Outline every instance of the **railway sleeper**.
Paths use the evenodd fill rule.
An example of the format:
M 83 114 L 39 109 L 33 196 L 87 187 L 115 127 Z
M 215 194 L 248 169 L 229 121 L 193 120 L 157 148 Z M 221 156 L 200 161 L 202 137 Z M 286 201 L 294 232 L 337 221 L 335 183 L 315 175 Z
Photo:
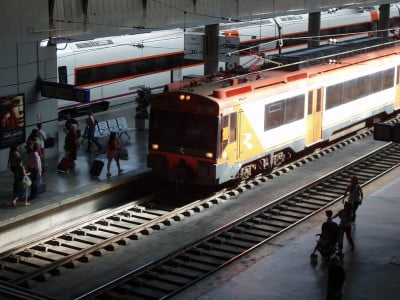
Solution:
M 49 270 L 49 273 L 53 276 L 57 276 L 61 275 L 66 272 L 67 269 L 65 267 L 59 266 L 53 269 Z
M 236 237 L 235 235 L 235 240 L 244 242 L 248 244 L 256 244 L 263 240 L 263 238 L 261 238 L 254 234 L 250 231 L 246 231 L 246 232 L 239 234 Z M 246 247 L 245 244 L 244 247 Z M 230 242 L 232 242 L 231 240 Z
M 218 259 L 225 260 L 229 259 L 234 255 L 240 253 L 240 249 L 238 253 L 238 251 L 228 247 L 229 243 L 222 245 L 215 246 L 213 250 L 208 250 L 204 249 L 198 257 L 207 256 Z M 235 244 L 234 247 L 239 248 Z
M 86 263 L 90 262 L 93 258 L 94 256 L 90 254 L 86 254 L 82 256 L 77 259 L 79 262 Z
M 194 270 L 201 273 L 206 273 L 215 268 L 213 267 L 208 264 L 197 261 L 190 261 L 188 262 L 182 262 L 181 268 L 182 267 L 189 269 Z
M 292 211 L 291 212 L 291 208 L 288 208 L 288 209 L 282 212 L 281 215 L 285 217 L 292 218 L 292 219 L 297 221 L 298 220 L 304 217 L 306 214 L 301 213 L 301 214 L 296 212 L 296 213 Z
M 244 250 L 242 249 L 247 249 L 248 245 L 248 243 L 242 243 L 241 241 L 237 240 L 232 240 L 227 241 L 223 244 L 216 244 L 213 250 L 218 251 L 224 254 L 228 253 L 228 255 L 236 255 L 242 252 Z M 214 258 L 221 259 L 225 260 L 227 256 L 226 255 L 218 256 L 213 255 L 212 257 Z
M 309 209 L 305 209 L 301 207 L 294 206 L 290 206 L 287 208 L 287 212 L 291 214 L 294 217 L 302 217 L 307 215 L 310 214 L 311 211 Z
M 46 272 L 44 273 L 42 273 L 32 279 L 39 282 L 45 282 L 52 278 L 52 275 L 50 273 Z
M 112 243 L 111 243 L 104 247 L 106 250 L 112 252 L 110 251 L 115 251 L 119 248 L 119 244 L 114 242 Z
M 216 267 L 220 265 L 221 263 L 225 261 L 225 260 L 216 259 L 212 257 L 206 256 L 202 256 L 201 259 L 200 259 L 195 256 L 189 254 L 185 254 L 187 261 L 191 261 L 209 265 L 210 266 Z
M 158 293 L 155 295 L 159 295 L 158 292 L 161 292 L 163 295 L 171 293 L 176 287 L 169 284 L 167 284 L 157 280 L 146 280 L 146 282 L 141 286 L 142 290 L 143 288 L 147 288 L 148 289 L 150 293 L 149 296 L 153 298 L 152 294 L 154 293 Z M 156 297 L 161 298 L 161 296 L 157 296 L 153 295 Z
M 99 257 L 103 256 L 106 252 L 106 250 L 102 248 L 98 249 L 97 249 L 90 253 L 94 256 Z
M 193 280 L 197 278 L 202 275 L 203 275 L 203 272 L 200 272 L 193 269 L 189 269 L 181 265 L 178 267 L 171 267 L 171 268 L 168 274 L 170 274 L 181 277 L 182 278 L 186 278 L 190 280 Z
M 74 260 L 70 261 L 64 264 L 63 267 L 67 268 L 68 269 L 74 269 L 82 265 L 82 263 L 77 260 Z

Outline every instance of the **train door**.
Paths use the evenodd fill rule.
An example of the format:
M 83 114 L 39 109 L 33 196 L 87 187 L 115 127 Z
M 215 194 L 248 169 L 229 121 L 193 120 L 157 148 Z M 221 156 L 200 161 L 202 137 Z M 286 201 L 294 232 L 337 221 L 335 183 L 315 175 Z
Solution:
M 395 97 L 395 101 L 394 108 L 397 109 L 395 110 L 400 109 L 400 66 L 397 66 L 397 75 L 396 80 Z
M 310 145 L 319 141 L 322 137 L 322 120 L 323 90 L 322 88 L 318 88 L 310 91 L 309 90 L 308 97 L 307 125 L 306 141 L 306 145 Z

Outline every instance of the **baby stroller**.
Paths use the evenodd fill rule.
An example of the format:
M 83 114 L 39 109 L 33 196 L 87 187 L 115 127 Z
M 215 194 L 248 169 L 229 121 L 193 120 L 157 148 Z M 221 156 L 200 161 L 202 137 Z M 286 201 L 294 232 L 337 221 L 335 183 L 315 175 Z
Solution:
M 333 255 L 337 254 L 338 248 L 338 243 L 336 240 L 334 241 L 328 237 L 325 237 L 320 234 L 317 234 L 318 238 L 317 243 L 314 249 L 314 250 L 310 256 L 311 262 L 315 264 L 318 262 L 318 256 L 316 253 L 318 250 L 319 252 L 323 258 L 328 259 Z

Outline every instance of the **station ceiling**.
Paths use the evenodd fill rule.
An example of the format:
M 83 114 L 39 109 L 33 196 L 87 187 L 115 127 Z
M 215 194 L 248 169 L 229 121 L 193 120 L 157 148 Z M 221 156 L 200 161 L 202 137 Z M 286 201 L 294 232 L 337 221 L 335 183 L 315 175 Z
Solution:
M 50 38 L 60 39 L 70 36 L 83 36 L 90 37 L 128 33 L 133 33 L 178 27 L 190 27 L 202 25 L 224 23 L 228 22 L 271 17 L 281 15 L 315 12 L 335 7 L 362 7 L 392 3 L 397 1 L 340 0 L 327 1 L 323 0 L 201 0 L 67 0 L 49 0 Z

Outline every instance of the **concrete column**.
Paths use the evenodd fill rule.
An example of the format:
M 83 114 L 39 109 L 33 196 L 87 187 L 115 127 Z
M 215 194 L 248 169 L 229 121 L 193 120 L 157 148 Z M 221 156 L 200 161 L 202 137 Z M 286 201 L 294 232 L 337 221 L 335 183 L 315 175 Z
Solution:
M 211 25 L 205 25 L 205 37 L 204 41 L 205 41 L 204 49 L 205 53 L 204 64 L 204 75 L 208 75 L 214 73 L 218 71 L 218 42 L 219 28 L 219 24 L 215 24 Z
M 378 30 L 384 30 L 389 28 L 390 12 L 390 4 L 384 4 L 379 6 L 379 15 Z M 382 37 L 388 37 L 388 31 L 381 31 L 378 35 Z
M 320 44 L 320 37 L 319 39 L 320 34 L 320 30 L 321 16 L 320 12 L 314 12 L 309 14 L 308 26 L 309 36 L 319 36 L 308 41 L 308 47 L 311 48 L 318 47 Z

